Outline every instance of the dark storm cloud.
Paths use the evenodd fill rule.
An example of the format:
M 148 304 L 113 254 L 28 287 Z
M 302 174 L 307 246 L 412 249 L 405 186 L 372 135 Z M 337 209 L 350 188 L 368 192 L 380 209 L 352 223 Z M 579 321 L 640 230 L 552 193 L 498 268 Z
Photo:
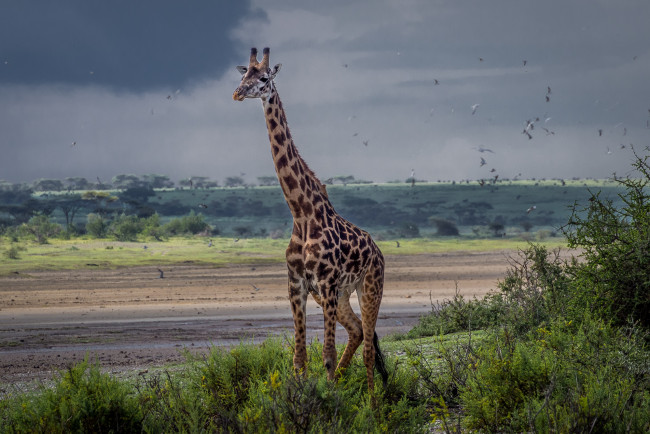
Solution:
M 105 180 L 122 173 L 163 173 L 176 180 L 197 174 L 219 180 L 244 172 L 249 183 L 257 176 L 274 174 L 260 102 L 233 102 L 232 93 L 241 78 L 233 66 L 247 62 L 250 47 L 271 46 L 271 62 L 284 64 L 277 80 L 297 146 L 318 176 L 350 175 L 376 181 L 406 179 L 414 168 L 419 179 L 481 179 L 496 169 L 501 179 L 517 177 L 604 177 L 629 171 L 630 144 L 641 150 L 650 143 L 648 76 L 650 69 L 650 3 L 646 0 L 548 0 L 544 2 L 528 0 L 369 0 L 314 2 L 291 0 L 200 3 L 121 1 L 32 1 L 4 0 L 0 9 L 0 179 L 25 183 L 42 177 L 62 179 L 71 175 Z M 485 167 L 479 165 L 481 146 L 495 150 Z M 537 119 L 532 140 L 522 133 L 529 121 Z
M 186 2 L 168 0 L 106 1 L 75 0 L 71 1 L 25 1 L 11 0 L 3 2 L 0 21 L 0 84 L 23 84 L 30 85 L 54 83 L 78 84 L 95 84 L 133 91 L 165 87 L 181 86 L 189 82 L 218 75 L 241 53 L 234 52 L 229 33 L 249 13 L 250 1 L 219 2 L 206 0 Z

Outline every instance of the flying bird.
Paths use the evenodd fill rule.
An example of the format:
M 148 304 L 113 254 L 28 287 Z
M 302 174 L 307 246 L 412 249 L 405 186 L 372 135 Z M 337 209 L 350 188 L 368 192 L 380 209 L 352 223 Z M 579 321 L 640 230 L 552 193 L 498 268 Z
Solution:
M 202 203 L 201 202 L 198 206 L 201 208 L 208 208 L 208 206 L 206 204 Z
M 598 132 L 599 136 L 602 136 L 603 130 L 602 129 L 598 129 Z
M 532 134 L 531 136 L 530 131 L 534 130 L 534 123 L 535 121 L 529 120 L 526 121 L 526 126 L 523 131 L 522 134 L 524 134 L 528 136 L 529 140 L 532 139 Z M 537 117 L 536 121 L 538 120 L 540 119 L 538 118 Z
M 527 60 L 523 60 L 523 66 L 525 67 L 527 64 Z
M 363 144 L 367 147 L 369 142 L 369 140 L 363 140 Z
M 529 213 L 536 209 L 536 206 L 534 205 L 530 207 L 525 211 L 528 213 Z
M 485 165 L 486 165 L 486 163 L 485 159 L 481 157 L 480 166 L 481 167 Z
M 253 284 L 250 285 L 256 290 L 254 291 L 259 291 L 260 289 L 260 288 Z
M 475 114 L 477 110 L 480 105 L 480 104 L 476 103 L 478 104 L 473 104 L 471 107 L 472 111 L 472 115 L 474 115 Z
M 434 85 L 439 85 L 439 80 L 438 79 L 434 79 Z
M 495 153 L 493 150 L 486 148 L 482 147 L 484 146 L 479 146 L 478 148 L 474 147 L 473 149 L 475 149 L 482 153 L 486 152 Z

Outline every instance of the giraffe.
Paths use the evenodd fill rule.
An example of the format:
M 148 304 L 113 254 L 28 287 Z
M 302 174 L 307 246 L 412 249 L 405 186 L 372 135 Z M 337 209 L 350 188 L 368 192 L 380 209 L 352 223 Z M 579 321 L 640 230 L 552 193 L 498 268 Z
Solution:
M 383 292 L 384 270 L 384 257 L 369 234 L 337 214 L 328 197 L 326 188 L 299 154 L 289 130 L 285 113 L 274 82 L 275 77 L 281 68 L 281 63 L 269 68 L 269 48 L 264 48 L 262 62 L 257 62 L 257 48 L 252 48 L 248 67 L 238 66 L 243 79 L 233 94 L 233 99 L 239 101 L 249 98 L 261 99 L 264 111 L 273 160 L 281 188 L 293 217 L 293 230 L 286 252 L 289 298 L 294 321 L 295 341 L 293 364 L 296 372 L 303 372 L 307 361 L 306 342 L 306 304 L 309 293 L 323 309 L 324 328 L 323 361 L 329 381 L 336 379 L 349 364 L 357 348 L 364 342 L 363 359 L 367 374 L 367 382 L 370 393 L 374 394 L 374 367 L 380 374 L 385 385 L 388 376 L 379 347 L 375 328 Z M 348 334 L 348 342 L 338 364 L 335 343 L 336 322 L 345 328 Z M 356 290 L 362 318 L 360 319 L 350 306 L 349 298 Z

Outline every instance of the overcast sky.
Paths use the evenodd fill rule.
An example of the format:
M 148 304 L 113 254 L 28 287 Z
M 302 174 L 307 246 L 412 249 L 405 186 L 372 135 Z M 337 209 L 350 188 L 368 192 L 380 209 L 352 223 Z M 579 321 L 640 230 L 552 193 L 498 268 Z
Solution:
M 244 173 L 248 183 L 274 172 L 260 101 L 233 102 L 232 93 L 241 78 L 234 66 L 247 63 L 251 46 L 271 48 L 271 64 L 283 64 L 276 81 L 297 147 L 321 179 L 344 174 L 378 182 L 408 178 L 413 169 L 418 180 L 482 179 L 498 174 L 502 178 L 607 177 L 630 172 L 630 143 L 643 155 L 650 140 L 650 3 L 646 0 L 518 0 L 468 1 L 446 0 L 225 1 L 94 1 L 4 0 L 0 17 L 0 179 L 15 182 L 79 176 L 106 182 L 116 174 L 168 174 L 173 180 L 202 175 L 218 181 Z M 529 119 L 535 123 L 529 135 L 523 133 Z

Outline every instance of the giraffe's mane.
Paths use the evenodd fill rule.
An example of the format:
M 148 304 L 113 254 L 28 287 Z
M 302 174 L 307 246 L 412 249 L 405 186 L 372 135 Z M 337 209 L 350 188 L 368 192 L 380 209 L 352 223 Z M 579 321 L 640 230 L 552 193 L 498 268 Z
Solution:
M 299 152 L 293 141 L 293 138 L 291 138 L 291 142 L 293 145 L 293 151 L 298 159 L 302 162 L 304 171 L 306 172 L 317 185 L 318 188 L 325 199 L 329 200 L 327 189 L 325 184 L 323 184 L 315 173 L 309 166 L 306 161 L 302 157 Z M 288 130 L 288 124 L 287 127 Z
M 325 184 L 323 184 L 313 170 L 309 166 L 305 160 L 301 156 L 294 142 L 292 136 L 290 139 L 293 146 L 293 149 L 296 155 L 303 163 L 305 172 L 315 181 L 321 193 L 325 199 L 329 200 L 328 193 Z M 277 99 L 279 107 L 284 114 L 286 126 L 287 131 L 289 131 L 288 121 L 286 119 L 286 114 L 278 92 L 275 83 L 273 81 L 272 91 Z

